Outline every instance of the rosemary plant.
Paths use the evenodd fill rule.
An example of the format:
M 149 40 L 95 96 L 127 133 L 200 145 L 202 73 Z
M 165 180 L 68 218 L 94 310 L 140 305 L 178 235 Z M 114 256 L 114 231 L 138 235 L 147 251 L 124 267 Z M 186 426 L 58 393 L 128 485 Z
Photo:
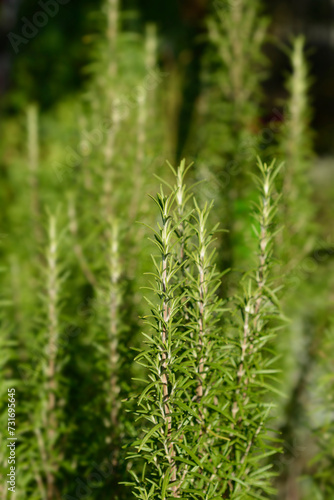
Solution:
M 190 103 L 182 101 L 182 80 L 187 83 L 174 68 L 190 62 L 192 51 L 182 47 L 178 65 L 172 64 L 182 32 L 170 46 L 153 25 L 143 26 L 140 14 L 118 0 L 105 0 L 100 12 L 93 13 L 92 32 L 82 40 L 91 54 L 83 96 L 70 95 L 48 108 L 31 104 L 19 119 L 15 103 L 1 130 L 0 198 L 1 202 L 0 258 L 2 263 L 0 302 L 0 423 L 4 431 L 8 415 L 5 396 L 9 385 L 17 391 L 17 470 L 16 497 L 21 500 L 137 499 L 234 500 L 299 498 L 326 500 L 333 498 L 332 328 L 328 318 L 332 316 L 333 284 L 330 280 L 333 243 L 327 244 L 324 252 L 314 252 L 315 219 L 324 221 L 321 233 L 327 238 L 330 209 L 327 203 L 325 219 L 313 200 L 310 177 L 313 155 L 309 100 L 310 78 L 303 37 L 297 37 L 289 54 L 292 68 L 287 83 L 288 97 L 282 125 L 269 148 L 261 122 L 262 86 L 267 66 L 263 51 L 268 25 L 260 0 L 219 0 L 212 2 L 203 38 L 208 37 L 202 68 L 202 85 L 199 90 L 197 114 L 192 121 L 195 133 L 186 138 L 182 111 Z M 164 173 L 164 158 L 177 156 L 187 139 L 187 152 L 197 160 L 193 170 L 184 162 Z M 280 156 L 286 167 L 259 160 L 254 184 L 247 173 L 255 173 L 258 150 L 268 156 Z M 5 439 L 1 432 L 0 469 L 2 480 L 9 473 Z M 153 198 L 158 214 L 151 208 L 156 175 L 165 186 Z M 292 321 L 286 335 L 279 303 Z M 152 278 L 144 301 L 141 291 L 147 274 Z M 186 5 L 182 10 L 192 31 L 192 11 Z M 1 481 L 0 500 L 7 500 L 10 493 Z M 47 231 L 43 230 L 45 212 L 59 214 L 48 218 Z M 140 336 L 140 316 L 145 318 L 145 332 Z M 145 238 L 148 226 L 153 236 L 150 242 Z M 53 0 L 40 2 L 52 9 Z M 286 454 L 280 455 L 280 439 Z M 139 353 L 135 363 L 132 348 Z M 20 93 L 12 101 L 21 102 Z
M 186 412 L 181 411 L 179 403 L 191 383 L 186 367 L 181 363 L 187 352 L 185 342 L 186 332 L 179 331 L 180 313 L 184 304 L 183 299 L 187 297 L 179 291 L 180 284 L 176 278 L 180 271 L 181 266 L 178 262 L 173 251 L 178 240 L 175 231 L 175 222 L 172 216 L 172 206 L 175 196 L 175 192 L 166 197 L 162 189 L 154 200 L 160 210 L 161 222 L 158 226 L 158 231 L 154 231 L 155 243 L 159 252 L 159 259 L 154 259 L 155 270 L 152 291 L 159 300 L 155 303 L 148 301 L 153 315 L 146 320 L 152 327 L 155 334 L 151 336 L 144 335 L 149 348 L 139 355 L 138 362 L 148 369 L 148 383 L 138 401 L 138 414 L 152 425 L 141 439 L 134 443 L 138 456 L 142 456 L 144 463 L 143 475 L 141 480 L 133 473 L 135 479 L 134 492 L 137 498 L 158 498 L 177 497 L 184 484 L 186 473 L 186 464 L 176 461 L 178 447 L 177 443 L 184 432 L 188 419 Z
M 280 429 L 284 446 L 285 454 L 282 462 L 290 465 L 281 468 L 281 476 L 278 482 L 281 496 L 287 490 L 299 489 L 298 473 L 304 467 L 299 450 L 304 444 L 309 434 L 307 414 L 308 399 L 306 393 L 308 373 L 312 364 L 316 363 L 312 352 L 313 346 L 316 341 L 315 333 L 310 325 L 312 316 L 317 316 L 314 295 L 317 286 L 313 282 L 311 295 L 308 285 L 308 273 L 295 271 L 301 267 L 314 247 L 318 229 L 316 225 L 312 194 L 311 172 L 313 160 L 313 139 L 310 125 L 312 116 L 309 99 L 311 81 L 305 53 L 305 38 L 299 35 L 294 41 L 292 47 L 288 52 L 292 69 L 286 83 L 288 97 L 285 107 L 284 118 L 279 135 L 279 152 L 285 163 L 282 185 L 283 199 L 280 207 L 279 216 L 285 228 L 277 235 L 277 245 L 280 264 L 280 272 L 285 289 L 283 305 L 286 312 L 291 319 L 291 326 L 288 332 L 289 343 L 285 338 L 278 339 L 278 348 L 283 357 L 283 382 L 289 399 L 281 401 Z
M 284 199 L 282 206 L 284 219 L 288 222 L 282 235 L 282 241 L 289 241 L 286 245 L 279 245 L 289 254 L 281 257 L 294 268 L 296 261 L 302 260 L 312 247 L 315 235 L 314 216 L 311 200 L 312 191 L 310 177 L 313 154 L 312 134 L 310 129 L 311 113 L 309 98 L 311 80 L 305 54 L 305 38 L 301 36 L 294 40 L 293 46 L 289 54 L 291 62 L 292 71 L 286 83 L 289 97 L 285 107 L 284 123 L 281 131 L 279 148 L 285 163 L 285 167 L 283 187 Z
M 258 267 L 251 277 L 240 301 L 241 316 L 234 329 L 227 322 L 222 330 L 222 304 L 216 293 L 222 278 L 215 268 L 215 250 L 212 244 L 216 227 L 210 232 L 206 227 L 210 209 L 207 205 L 201 210 L 195 200 L 195 213 L 189 212 L 184 182 L 185 166 L 183 162 L 176 174 L 177 183 L 168 197 L 161 191 L 154 200 L 159 208 L 161 221 L 154 233 L 154 242 L 159 251 L 159 260 L 155 257 L 154 283 L 150 289 L 155 297 L 155 301 L 148 299 L 152 314 L 145 321 L 152 329 L 152 335 L 144 334 L 147 347 L 136 359 L 147 369 L 147 382 L 138 400 L 137 414 L 144 423 L 144 432 L 134 444 L 136 452 L 128 457 L 132 460 L 139 457 L 144 463 L 141 476 L 132 471 L 135 480 L 132 485 L 136 498 L 184 498 L 186 494 L 191 498 L 266 498 L 265 494 L 272 494 L 270 464 L 265 461 L 276 451 L 268 443 L 269 438 L 267 424 L 276 389 L 269 381 L 276 372 L 270 348 L 277 326 L 274 320 L 280 316 L 270 273 L 274 233 L 272 228 L 278 201 L 274 193 L 274 182 L 279 170 L 273 164 L 268 166 L 259 162 L 261 176 L 258 180 L 261 195 L 256 215 L 259 246 Z M 183 234 L 187 234 L 187 246 L 184 246 Z M 172 203 L 176 202 L 176 212 L 172 211 Z
M 206 85 L 198 115 L 210 123 L 204 127 L 196 127 L 202 132 L 198 140 L 200 146 L 195 155 L 201 157 L 197 168 L 199 178 L 210 178 L 207 195 L 216 199 L 216 221 L 224 220 L 228 233 L 221 239 L 221 269 L 233 267 L 237 261 L 246 267 L 249 265 L 247 244 L 244 240 L 244 236 L 247 232 L 249 204 L 254 192 L 247 178 L 247 172 L 253 169 L 262 141 L 260 123 L 262 96 L 261 86 L 266 74 L 267 62 L 263 52 L 268 24 L 267 18 L 263 15 L 262 2 L 257 0 L 251 4 L 243 0 L 233 2 L 215 1 L 212 5 L 212 10 L 208 20 L 209 48 L 203 78 Z M 233 275 L 227 280 L 232 281 Z
M 57 478 L 60 473 L 61 462 L 63 458 L 60 443 L 65 431 L 61 423 L 64 417 L 63 406 L 66 400 L 66 394 L 62 382 L 62 371 L 66 357 L 63 349 L 61 311 L 63 294 L 62 285 L 65 278 L 62 266 L 59 261 L 59 246 L 62 236 L 57 233 L 57 217 L 50 215 L 48 226 L 48 246 L 45 253 L 46 265 L 43 273 L 45 290 L 41 295 L 44 312 L 44 316 L 39 326 L 40 332 L 31 349 L 27 367 L 24 372 L 25 389 L 29 392 L 31 400 L 25 406 L 25 421 L 21 429 L 22 435 L 29 436 L 34 443 L 34 447 L 25 440 L 21 446 L 24 477 L 25 490 L 40 498 L 53 499 L 58 493 Z M 33 440 L 30 433 L 34 435 Z
M 275 376 L 277 372 L 275 365 L 276 358 L 273 354 L 273 341 L 278 327 L 277 323 L 281 316 L 276 295 L 276 288 L 270 271 L 273 263 L 274 225 L 278 199 L 275 195 L 275 179 L 279 171 L 274 162 L 270 166 L 258 160 L 260 175 L 257 179 L 260 195 L 255 214 L 256 225 L 255 229 L 258 243 L 258 263 L 256 268 L 246 280 L 244 284 L 244 291 L 239 300 L 240 315 L 237 330 L 239 334 L 234 359 L 238 359 L 234 378 L 230 387 L 231 435 L 230 449 L 227 456 L 229 463 L 228 498 L 264 498 L 273 491 L 271 485 L 272 465 L 268 459 L 275 451 L 269 443 L 268 423 L 271 409 L 275 401 L 275 395 L 278 391 Z

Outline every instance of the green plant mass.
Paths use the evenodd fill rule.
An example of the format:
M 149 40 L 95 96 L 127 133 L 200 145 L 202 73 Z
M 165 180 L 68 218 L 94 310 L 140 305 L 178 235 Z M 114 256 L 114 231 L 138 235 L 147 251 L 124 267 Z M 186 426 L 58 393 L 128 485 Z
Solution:
M 0 499 L 35 500 L 173 500 L 334 500 L 333 331 L 333 244 L 329 238 L 331 215 L 328 205 L 333 192 L 321 189 L 312 119 L 312 72 L 304 36 L 297 36 L 283 47 L 273 35 L 271 17 L 260 1 L 229 0 L 163 5 L 164 22 L 153 23 L 158 9 L 124 2 L 105 0 L 102 5 L 69 6 L 64 0 L 40 1 L 37 12 L 23 6 L 21 23 L 6 36 L 14 53 L 16 74 L 2 104 L 0 181 L 1 213 L 0 246 L 0 395 Z M 81 12 L 72 35 L 74 39 L 58 68 L 50 67 L 50 87 L 35 93 L 29 67 L 39 73 L 38 58 L 43 52 L 37 40 L 56 51 L 63 41 L 55 21 L 67 31 L 70 16 Z M 274 69 L 268 56 L 274 47 L 289 68 L 272 113 L 268 112 L 269 82 Z M 68 61 L 81 65 L 80 89 L 71 76 L 74 69 L 62 67 Z

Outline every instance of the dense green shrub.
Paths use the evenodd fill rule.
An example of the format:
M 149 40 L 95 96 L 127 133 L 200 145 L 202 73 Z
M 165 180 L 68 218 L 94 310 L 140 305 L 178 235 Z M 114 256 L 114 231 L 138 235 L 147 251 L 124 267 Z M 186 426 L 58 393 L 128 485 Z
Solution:
M 184 159 L 176 169 L 164 160 L 176 161 L 177 135 L 176 111 L 182 93 L 179 73 L 162 62 L 159 32 L 153 24 L 143 27 L 135 11 L 124 11 L 116 0 L 108 0 L 95 16 L 97 31 L 85 41 L 91 41 L 87 84 L 83 95 L 69 97 L 48 113 L 40 113 L 36 103 L 22 111 L 22 116 L 7 117 L 3 135 L 0 194 L 2 200 L 1 247 L 0 345 L 2 446 L 0 452 L 0 499 L 8 499 L 7 390 L 15 387 L 16 438 L 16 498 L 43 500 L 72 499 L 244 499 L 294 498 L 327 500 L 333 497 L 333 348 L 331 260 L 333 245 L 316 245 L 329 228 L 321 223 L 310 181 L 314 163 L 309 99 L 310 81 L 303 38 L 297 38 L 287 53 L 291 62 L 286 101 L 279 125 L 270 123 L 270 144 L 265 140 L 267 128 L 262 128 L 263 84 L 270 66 L 263 54 L 269 25 L 260 3 L 241 0 L 214 2 L 206 20 L 207 36 L 198 104 L 185 149 L 196 161 L 189 167 Z

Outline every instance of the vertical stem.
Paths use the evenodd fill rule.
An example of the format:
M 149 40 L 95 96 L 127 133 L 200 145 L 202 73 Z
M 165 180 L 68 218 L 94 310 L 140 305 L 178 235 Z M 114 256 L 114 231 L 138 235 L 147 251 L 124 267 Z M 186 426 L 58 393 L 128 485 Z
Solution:
M 169 323 L 171 313 L 169 303 L 170 298 L 169 295 L 169 267 L 170 262 L 169 237 L 170 226 L 171 222 L 165 206 L 165 209 L 162 215 L 163 219 L 162 238 L 163 251 L 162 254 L 162 277 L 163 305 L 163 324 L 161 334 L 163 347 L 161 359 L 161 380 L 163 388 L 164 412 L 163 416 L 167 424 L 169 447 L 169 453 L 168 460 L 171 466 L 171 480 L 173 484 L 172 487 L 172 496 L 177 498 L 177 491 L 178 489 L 176 484 L 177 474 L 176 464 L 174 459 L 175 455 L 174 445 L 171 438 L 172 428 L 172 421 L 170 404 L 169 383 L 167 374 L 168 350 L 168 321 Z
M 252 349 L 254 336 L 258 334 L 259 320 L 259 316 L 263 302 L 263 292 L 267 282 L 269 242 L 270 241 L 269 228 L 272 211 L 271 195 L 270 190 L 272 168 L 265 165 L 263 167 L 263 177 L 262 184 L 263 192 L 261 198 L 261 212 L 259 215 L 260 230 L 259 245 L 259 264 L 255 279 L 257 287 L 255 305 L 253 305 L 252 299 L 248 299 L 244 313 L 244 333 L 242 345 L 242 350 L 238 373 L 238 384 L 240 388 L 243 381 L 244 371 L 244 362 L 248 346 Z M 238 410 L 237 402 L 235 401 L 233 407 L 233 416 L 234 418 Z M 250 312 L 255 316 L 251 322 Z M 241 390 L 237 389 L 236 394 Z M 243 397 L 246 398 L 245 392 Z M 246 386 L 248 381 L 245 381 Z
M 108 0 L 107 7 L 108 10 L 107 15 L 107 20 L 108 24 L 107 29 L 107 38 L 109 46 L 110 61 L 109 66 L 109 76 L 112 78 L 116 76 L 117 70 L 116 44 L 118 30 L 119 4 L 119 0 Z
M 199 325 L 199 336 L 198 340 L 199 344 L 198 346 L 199 354 L 198 377 L 198 385 L 196 391 L 199 403 L 203 395 L 203 386 L 204 366 L 204 362 L 205 362 L 203 349 L 204 347 L 204 336 L 205 308 L 205 298 L 206 294 L 205 273 L 205 269 L 206 265 L 205 261 L 206 257 L 205 236 L 204 222 L 202 217 L 200 217 L 199 240 L 199 277 L 200 281 L 199 286 L 199 301 L 198 305 L 199 311 L 199 317 L 198 321 Z
M 143 164 L 145 156 L 145 147 L 147 139 L 146 129 L 147 125 L 147 100 L 146 89 L 137 98 L 137 147 L 136 156 L 133 174 L 133 185 L 132 200 L 130 205 L 129 216 L 130 220 L 133 220 L 136 216 L 138 212 L 139 204 L 140 199 L 143 197 L 142 191 L 143 177 Z
M 109 242 L 109 254 L 110 258 L 109 263 L 110 280 L 109 291 L 109 344 L 110 368 L 111 372 L 110 379 L 111 410 L 110 417 L 112 425 L 116 427 L 118 417 L 119 405 L 118 400 L 119 388 L 117 372 L 119 359 L 118 350 L 118 334 L 119 320 L 118 316 L 119 296 L 120 267 L 119 246 L 119 232 L 117 222 L 111 223 Z
M 23 323 L 23 319 L 21 309 L 22 298 L 21 295 L 20 271 L 20 267 L 17 259 L 15 255 L 10 255 L 10 268 L 12 296 L 12 300 L 14 308 L 15 320 L 19 328 Z
M 260 162 L 261 177 L 259 181 L 261 192 L 256 218 L 259 224 L 258 245 L 258 266 L 254 278 L 256 286 L 255 292 L 248 291 L 243 311 L 243 338 L 241 344 L 241 355 L 237 375 L 237 388 L 234 390 L 232 408 L 231 410 L 234 421 L 240 409 L 238 400 L 240 392 L 242 392 L 242 404 L 246 406 L 248 402 L 247 391 L 249 384 L 249 378 L 244 376 L 246 372 L 245 365 L 249 368 L 252 362 L 251 360 L 246 363 L 246 357 L 254 355 L 254 339 L 259 338 L 264 324 L 263 315 L 263 310 L 266 300 L 265 290 L 268 285 L 269 262 L 272 249 L 272 234 L 270 229 L 270 225 L 276 212 L 276 204 L 273 198 L 272 190 L 275 177 L 278 171 L 273 169 L 274 163 L 268 167 L 267 165 Z M 240 464 L 243 464 L 246 460 L 257 437 L 261 431 L 264 422 L 262 422 L 249 440 L 245 450 L 241 458 Z M 235 483 L 231 483 L 229 487 L 231 493 L 236 487 Z M 243 419 L 241 415 L 237 424 L 242 422 Z M 236 421 L 230 427 L 234 429 Z
M 119 112 L 116 108 L 112 108 L 112 120 L 111 127 L 107 135 L 107 139 L 104 150 L 104 159 L 105 167 L 102 173 L 104 181 L 103 184 L 102 207 L 103 211 L 103 218 L 106 222 L 110 217 L 113 211 L 112 208 L 111 197 L 112 199 L 113 167 L 112 163 L 115 155 L 115 143 L 119 126 L 120 120 Z
M 59 287 L 58 280 L 57 259 L 58 247 L 56 233 L 56 218 L 51 216 L 49 226 L 49 248 L 47 256 L 48 273 L 47 280 L 48 308 L 48 330 L 49 336 L 48 353 L 47 382 L 48 398 L 47 409 L 48 421 L 47 434 L 49 450 L 50 453 L 48 459 L 50 463 L 51 457 L 51 451 L 54 443 L 57 425 L 57 421 L 55 413 L 56 409 L 56 391 L 57 387 L 56 376 L 56 370 L 57 346 L 59 334 L 58 313 L 57 309 L 59 296 Z M 55 492 L 54 485 L 55 480 L 53 472 L 47 472 L 47 495 L 48 500 L 53 500 Z
M 146 69 L 148 73 L 154 71 L 157 66 L 157 49 L 158 51 L 157 42 L 157 36 L 156 27 L 153 23 L 146 26 L 145 49 L 145 63 Z M 149 88 L 147 89 L 148 113 L 149 117 L 153 119 L 155 110 L 155 85 L 153 89 Z
M 297 37 L 294 43 L 291 57 L 292 73 L 287 82 L 287 86 L 290 96 L 287 105 L 287 111 L 281 139 L 281 151 L 286 159 L 286 173 L 283 180 L 283 190 L 285 202 L 284 207 L 284 216 L 287 221 L 287 228 L 281 236 L 281 242 L 283 250 L 283 260 L 289 261 L 288 272 L 295 267 L 309 250 L 310 238 L 310 229 L 313 217 L 310 198 L 312 190 L 308 176 L 311 166 L 312 152 L 312 138 L 310 132 L 310 108 L 308 100 L 309 82 L 308 68 L 304 53 L 305 41 L 303 37 Z M 285 243 L 289 239 L 289 246 Z
M 230 41 L 235 64 L 230 64 L 230 77 L 231 79 L 233 100 L 236 108 L 239 109 L 243 104 L 241 99 L 242 95 L 243 71 L 244 71 L 243 62 L 243 53 L 242 40 L 240 36 L 239 30 L 242 24 L 243 1 L 233 2 L 231 6 L 231 21 L 229 35 L 230 33 Z M 238 116 L 236 112 L 236 120 Z
M 46 498 L 49 500 L 50 496 L 50 492 L 51 486 L 53 482 L 49 468 L 49 461 L 44 439 L 40 428 L 35 428 L 35 433 L 37 441 L 39 451 L 42 461 L 44 474 L 45 474 L 47 482 L 46 486 L 47 490 L 41 498 Z M 44 483 L 43 488 L 45 491 Z M 47 423 L 44 425 L 47 426 Z M 32 424 L 33 426 L 33 421 Z
M 136 217 L 138 211 L 140 198 L 142 197 L 142 185 L 143 181 L 145 152 L 147 140 L 147 130 L 148 118 L 152 111 L 151 99 L 149 99 L 149 93 L 153 93 L 153 89 L 148 88 L 146 84 L 141 86 L 140 92 L 137 97 L 137 140 L 136 157 L 133 174 L 134 188 L 132 195 L 132 200 L 129 212 L 131 220 Z M 145 53 L 145 65 L 148 73 L 154 70 L 156 63 L 156 40 L 154 26 L 150 25 L 146 26 Z
M 112 210 L 111 200 L 113 177 L 113 167 L 112 163 L 115 156 L 115 143 L 121 117 L 115 103 L 115 93 L 117 90 L 115 87 L 115 78 L 117 74 L 118 65 L 116 41 L 117 41 L 118 29 L 119 7 L 119 0 L 107 0 L 107 29 L 106 36 L 108 44 L 109 58 L 109 64 L 107 72 L 107 78 L 105 83 L 106 91 L 106 100 L 105 105 L 111 119 L 111 125 L 108 131 L 106 141 L 103 152 L 105 165 L 102 172 L 103 180 L 103 190 L 102 201 L 103 217 L 105 221 L 109 220 Z
M 40 207 L 38 191 L 38 176 L 39 154 L 38 127 L 38 113 L 37 108 L 34 104 L 28 107 L 27 114 L 28 149 L 28 160 L 30 179 L 29 178 L 31 194 L 31 212 L 33 225 L 33 229 L 36 243 L 40 244 L 42 240 L 42 231 L 40 225 Z

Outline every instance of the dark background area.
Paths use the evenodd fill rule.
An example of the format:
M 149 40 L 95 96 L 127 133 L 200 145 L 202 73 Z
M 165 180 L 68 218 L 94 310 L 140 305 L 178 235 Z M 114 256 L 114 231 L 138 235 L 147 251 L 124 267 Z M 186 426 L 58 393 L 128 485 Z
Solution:
M 24 23 L 23 18 L 32 20 L 36 12 L 41 10 L 41 3 L 31 0 L 1 0 L 1 15 L 0 88 L 1 96 L 0 109 L 4 115 L 21 113 L 28 102 L 37 101 L 43 110 L 49 110 L 60 100 L 82 89 L 88 77 L 85 68 L 90 59 L 91 42 L 101 26 L 98 13 L 101 3 L 92 0 L 70 1 L 65 5 L 60 5 L 58 14 L 49 18 L 47 24 L 39 29 L 38 34 L 26 43 L 20 43 L 16 55 L 8 37 L 9 32 L 21 36 Z M 332 133 L 334 117 L 334 0 L 271 0 L 264 2 L 265 10 L 272 19 L 271 32 L 279 42 L 287 43 L 293 34 L 304 33 L 308 40 L 310 65 L 314 79 L 312 90 L 312 99 L 314 111 L 314 127 L 316 131 L 316 149 L 319 155 L 334 154 L 334 144 Z M 139 15 L 138 21 L 132 21 L 135 29 L 142 30 L 146 22 L 153 21 L 158 24 L 160 36 L 160 63 L 169 67 L 176 65 L 182 69 L 183 79 L 183 100 L 179 120 L 179 136 L 180 145 L 185 142 L 194 104 L 200 89 L 200 75 L 201 59 L 205 45 L 205 16 L 211 4 L 206 0 L 171 0 L 167 2 L 159 2 L 151 0 L 125 0 L 122 5 L 124 10 L 136 10 Z M 268 45 L 267 54 L 272 64 L 271 75 L 265 87 L 267 113 L 284 94 L 284 76 L 288 68 L 288 59 L 275 42 Z

